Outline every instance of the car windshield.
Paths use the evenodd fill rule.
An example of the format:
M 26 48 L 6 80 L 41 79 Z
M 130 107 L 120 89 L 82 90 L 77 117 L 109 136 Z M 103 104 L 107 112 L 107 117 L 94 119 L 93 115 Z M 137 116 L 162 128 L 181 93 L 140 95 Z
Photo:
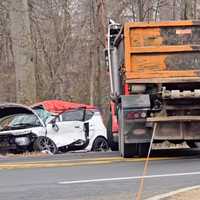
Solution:
M 52 114 L 49 112 L 41 108 L 35 108 L 34 110 L 40 118 L 40 120 L 41 118 L 43 122 L 46 123 L 46 122 L 48 118 L 52 118 Z
M 34 127 L 41 126 L 41 124 L 37 116 L 33 114 L 15 114 L 17 115 L 12 115 L 4 117 L 0 122 L 0 129 L 1 131 L 17 129 L 23 128 Z

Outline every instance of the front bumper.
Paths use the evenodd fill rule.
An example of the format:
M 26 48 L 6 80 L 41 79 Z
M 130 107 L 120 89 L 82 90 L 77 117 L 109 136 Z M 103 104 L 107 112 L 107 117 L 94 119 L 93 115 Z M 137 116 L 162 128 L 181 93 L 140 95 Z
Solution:
M 4 135 L 0 135 L 0 151 L 12 150 L 22 147 L 30 146 L 34 141 L 36 137 L 34 134 L 19 135 L 17 136 L 10 134 L 6 134 Z M 30 141 L 26 144 L 24 143 L 25 144 L 21 144 L 17 141 L 19 141 L 19 138 L 26 138 Z

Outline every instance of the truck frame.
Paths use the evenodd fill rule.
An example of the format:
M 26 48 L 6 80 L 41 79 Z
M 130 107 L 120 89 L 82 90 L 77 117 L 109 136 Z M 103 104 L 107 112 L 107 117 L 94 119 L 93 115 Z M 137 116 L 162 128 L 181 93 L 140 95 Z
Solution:
M 109 68 L 111 92 L 111 99 L 116 108 L 115 113 L 117 117 L 119 127 L 118 140 L 120 153 L 124 157 L 137 156 L 145 155 L 148 151 L 152 135 L 153 128 L 156 123 L 155 135 L 153 139 L 156 144 L 167 140 L 175 144 L 184 142 L 185 140 L 190 147 L 194 147 L 200 140 L 200 44 L 200 21 L 171 21 L 167 22 L 129 22 L 122 25 L 113 22 L 108 25 L 108 46 L 106 60 Z

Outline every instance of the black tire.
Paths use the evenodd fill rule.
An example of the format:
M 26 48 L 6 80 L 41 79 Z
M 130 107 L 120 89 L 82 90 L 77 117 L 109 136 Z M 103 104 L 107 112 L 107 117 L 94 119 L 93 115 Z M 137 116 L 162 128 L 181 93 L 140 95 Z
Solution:
M 195 142 L 196 148 L 200 149 L 200 142 L 198 141 L 199 142 Z
M 116 142 L 114 142 L 112 130 L 112 115 L 110 112 L 108 121 L 107 123 L 107 127 L 106 125 L 107 129 L 107 133 L 108 143 L 112 151 L 117 151 L 119 150 L 118 145 L 118 143 Z
M 114 151 L 119 151 L 119 148 L 118 143 L 113 141 L 111 145 L 110 146 L 111 150 Z
M 121 151 L 121 156 L 125 158 L 130 158 L 131 157 L 138 156 L 137 145 L 138 144 L 124 144 L 123 149 L 122 153 Z
M 55 143 L 49 138 L 44 136 L 41 136 L 37 138 L 34 143 L 33 146 L 34 151 L 48 151 L 53 154 L 56 154 L 58 150 L 58 149 Z
M 196 142 L 192 141 L 187 141 L 187 144 L 191 149 L 198 148 L 198 145 L 197 147 Z
M 149 149 L 150 145 L 150 143 L 140 143 L 138 144 L 124 144 L 124 149 L 122 155 L 124 158 L 128 158 L 137 156 L 138 158 L 138 156 L 141 157 L 146 157 L 148 154 Z
M 92 150 L 93 151 L 99 152 L 100 151 L 108 151 L 109 149 L 109 145 L 107 140 L 103 137 L 97 137 L 93 143 Z
M 141 157 L 146 157 L 148 154 L 149 149 L 150 145 L 150 143 L 141 143 L 136 145 L 138 145 L 138 155 Z

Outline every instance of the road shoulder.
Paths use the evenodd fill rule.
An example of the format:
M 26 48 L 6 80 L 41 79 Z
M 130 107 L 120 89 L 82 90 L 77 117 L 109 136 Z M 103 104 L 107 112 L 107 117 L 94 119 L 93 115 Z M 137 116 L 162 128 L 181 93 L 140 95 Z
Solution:
M 159 195 L 146 199 L 147 200 L 189 200 L 187 199 L 195 200 L 199 200 L 200 192 L 200 185 L 196 185 L 196 186 L 189 187 L 180 189 L 178 190 L 163 194 Z

